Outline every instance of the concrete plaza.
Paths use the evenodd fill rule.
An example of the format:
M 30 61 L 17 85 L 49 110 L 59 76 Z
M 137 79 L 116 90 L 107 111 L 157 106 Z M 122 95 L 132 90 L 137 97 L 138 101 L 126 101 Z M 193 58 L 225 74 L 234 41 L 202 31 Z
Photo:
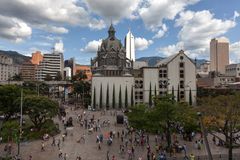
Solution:
M 76 156 L 81 156 L 82 160 L 107 160 L 107 151 L 109 151 L 110 159 L 111 160 L 113 155 L 115 156 L 115 160 L 124 160 L 128 159 L 127 147 L 124 154 L 120 154 L 119 151 L 120 144 L 122 144 L 120 138 L 115 137 L 111 146 L 110 147 L 107 143 L 105 139 L 101 145 L 101 150 L 98 149 L 98 145 L 96 142 L 96 138 L 101 132 L 104 136 L 110 131 L 120 132 L 121 133 L 123 129 L 125 129 L 123 125 L 116 125 L 116 116 L 112 116 L 114 111 L 107 111 L 104 115 L 99 111 L 89 111 L 80 109 L 76 110 L 71 110 L 71 108 L 66 106 L 67 117 L 73 117 L 73 129 L 69 130 L 64 142 L 62 142 L 62 135 L 65 131 L 64 132 L 64 127 L 60 120 L 56 116 L 55 122 L 59 124 L 61 133 L 55 136 L 56 142 L 57 143 L 59 138 L 61 140 L 60 149 L 63 154 L 67 154 L 66 160 L 76 160 Z M 58 157 L 59 151 L 58 146 L 52 146 L 52 137 L 48 141 L 44 141 L 45 147 L 45 151 L 41 151 L 41 143 L 44 142 L 40 140 L 28 142 L 21 143 L 21 157 L 25 160 L 29 160 L 29 156 L 31 155 L 33 160 L 55 160 L 62 159 Z M 77 115 L 83 115 L 83 111 L 89 119 L 93 114 L 96 119 L 100 119 L 100 122 L 110 120 L 110 126 L 102 127 L 101 131 L 95 132 L 89 134 L 87 129 L 81 127 L 77 120 Z M 199 155 L 199 159 L 205 159 L 203 155 L 207 154 L 205 147 L 203 146 L 201 150 L 196 149 L 194 146 L 194 142 L 184 141 L 179 136 L 178 139 L 182 145 L 185 144 L 187 145 L 187 155 L 193 153 L 197 159 Z M 213 155 L 216 155 L 214 159 L 226 159 L 222 157 L 227 154 L 227 149 L 225 148 L 214 145 L 211 140 L 211 137 L 209 137 L 210 144 Z M 143 160 L 147 160 L 147 149 L 146 145 L 144 146 L 135 146 L 135 155 L 133 159 L 137 159 L 141 156 Z M 154 135 L 150 135 L 150 141 L 151 151 L 155 153 L 155 144 Z M 0 144 L 0 155 L 5 157 L 7 153 L 3 151 L 5 144 Z M 85 142 L 77 143 L 77 140 L 85 134 Z M 17 147 L 16 144 L 13 144 L 13 148 L 12 155 L 16 155 L 17 151 Z M 178 159 L 183 159 L 184 153 L 183 152 L 175 154 Z M 233 152 L 240 153 L 240 149 L 235 149 Z M 196 135 L 194 139 L 199 139 L 200 135 Z M 122 111 L 116 111 L 120 113 Z M 219 158 L 221 153 L 221 158 Z M 73 134 L 71 137 L 71 133 Z

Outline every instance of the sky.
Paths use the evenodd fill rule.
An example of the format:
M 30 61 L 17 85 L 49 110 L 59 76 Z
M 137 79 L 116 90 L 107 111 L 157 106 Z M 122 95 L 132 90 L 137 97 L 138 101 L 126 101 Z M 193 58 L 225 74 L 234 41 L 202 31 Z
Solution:
M 142 57 L 155 56 L 167 57 L 183 49 L 188 56 L 192 58 L 203 59 L 209 59 L 209 42 L 213 38 L 225 37 L 229 39 L 230 45 L 230 63 L 240 63 L 240 0 L 0 0 L 0 50 L 13 50 L 25 55 L 29 56 L 34 52 L 38 50 L 44 53 L 50 53 L 54 47 L 57 51 L 63 51 L 65 60 L 73 56 L 78 64 L 90 64 L 90 58 L 96 56 L 96 51 L 102 40 L 108 37 L 107 30 L 112 21 L 116 31 L 116 37 L 124 43 L 124 39 L 129 29 L 135 37 L 136 58 Z

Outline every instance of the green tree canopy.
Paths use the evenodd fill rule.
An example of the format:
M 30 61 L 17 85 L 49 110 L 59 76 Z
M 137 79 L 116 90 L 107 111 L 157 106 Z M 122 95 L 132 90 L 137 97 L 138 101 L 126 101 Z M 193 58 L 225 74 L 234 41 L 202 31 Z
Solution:
M 81 81 L 87 79 L 87 76 L 85 72 L 83 71 L 81 71 L 72 77 L 72 81 Z
M 62 75 L 60 71 L 58 72 L 57 73 L 54 79 L 54 80 L 59 81 L 63 80 L 62 79 Z
M 167 95 L 163 96 L 160 96 L 156 98 L 155 99 L 156 106 L 151 108 L 144 106 L 135 106 L 131 108 L 129 113 L 127 114 L 130 125 L 135 128 L 139 129 L 143 129 L 149 132 L 153 132 L 155 133 L 160 131 L 165 133 L 169 148 L 171 145 L 171 135 L 172 133 L 175 129 L 173 124 L 177 123 L 183 127 L 186 133 L 191 133 L 192 131 L 196 131 L 198 128 L 198 124 L 197 119 L 196 112 L 193 108 L 188 105 L 184 103 L 178 103 L 172 100 L 172 95 Z
M 22 79 L 21 73 L 19 74 L 15 74 L 11 79 L 11 80 L 16 81 L 21 81 Z
M 235 94 L 231 95 L 222 95 L 215 97 L 209 97 L 201 99 L 201 106 L 198 108 L 201 108 L 203 119 L 203 121 L 209 132 L 210 133 L 216 137 L 222 140 L 224 143 L 229 149 L 229 160 L 233 159 L 232 158 L 232 151 L 235 146 L 240 146 L 240 142 L 234 140 L 239 137 L 238 133 L 240 132 L 240 94 Z M 224 135 L 224 139 L 220 137 L 220 135 Z
M 21 90 L 18 86 L 14 85 L 6 85 L 4 86 L 0 86 L 0 112 L 5 116 L 5 120 L 7 120 L 12 116 L 18 112 L 19 112 L 20 108 L 20 107 L 21 106 L 16 104 L 16 99 L 20 97 L 21 95 Z
M 45 78 L 43 79 L 46 81 L 52 81 L 52 76 L 50 74 L 46 74 Z
M 57 114 L 58 110 L 58 103 L 46 97 L 42 96 L 25 96 L 23 102 L 23 109 L 24 113 L 28 115 L 36 128 L 40 130 L 42 126 L 46 121 L 46 120 L 51 118 L 55 116 Z

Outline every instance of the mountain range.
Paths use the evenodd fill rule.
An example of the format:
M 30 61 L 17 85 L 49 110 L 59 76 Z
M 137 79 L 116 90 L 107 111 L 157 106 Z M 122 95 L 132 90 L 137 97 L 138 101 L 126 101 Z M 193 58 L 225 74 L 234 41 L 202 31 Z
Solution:
M 15 51 L 6 51 L 0 50 L 0 54 L 7 55 L 11 57 L 12 59 L 13 57 L 13 63 L 19 65 L 20 65 L 24 62 L 31 59 L 31 57 L 26 56 L 19 53 Z M 159 61 L 164 59 L 164 57 L 156 56 L 152 56 L 148 57 L 142 57 L 135 60 L 138 61 L 143 61 L 147 62 L 149 66 L 155 66 Z M 207 61 L 208 60 L 202 59 L 197 59 L 197 68 L 199 68 L 199 66 L 203 63 Z
M 149 57 L 142 57 L 135 60 L 138 61 L 143 61 L 147 62 L 149 66 L 153 67 L 154 66 L 160 61 L 166 58 L 162 57 L 156 56 L 151 56 Z M 209 60 L 203 59 L 196 59 L 196 63 L 197 68 L 199 68 L 201 64 L 205 63 L 205 62 Z M 192 59 L 193 63 L 195 60 L 195 59 Z
M 15 51 L 6 51 L 0 50 L 0 54 L 9 56 L 10 57 L 13 59 L 13 64 L 18 65 L 20 65 L 26 61 L 31 59 L 31 57 L 26 56 L 19 53 Z

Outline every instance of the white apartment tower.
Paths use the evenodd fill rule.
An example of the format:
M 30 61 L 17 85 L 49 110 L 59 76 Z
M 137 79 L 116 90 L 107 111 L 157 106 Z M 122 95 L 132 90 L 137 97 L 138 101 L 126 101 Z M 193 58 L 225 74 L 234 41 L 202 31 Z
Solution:
M 43 55 L 43 59 L 40 63 L 37 70 L 36 75 L 36 79 L 41 81 L 45 79 L 47 74 L 49 74 L 52 78 L 56 77 L 57 73 L 60 72 L 63 77 L 64 62 L 63 64 L 63 54 L 55 51 L 51 54 L 45 54 Z
M 215 38 L 211 40 L 210 45 L 210 70 L 212 71 L 216 71 L 217 73 L 224 74 L 225 72 L 225 65 L 226 67 L 229 63 L 229 43 L 228 39 L 224 38 Z
M 126 58 L 131 59 L 129 60 L 135 61 L 135 46 L 134 37 L 130 30 L 129 30 L 125 38 L 125 42 L 126 54 Z

